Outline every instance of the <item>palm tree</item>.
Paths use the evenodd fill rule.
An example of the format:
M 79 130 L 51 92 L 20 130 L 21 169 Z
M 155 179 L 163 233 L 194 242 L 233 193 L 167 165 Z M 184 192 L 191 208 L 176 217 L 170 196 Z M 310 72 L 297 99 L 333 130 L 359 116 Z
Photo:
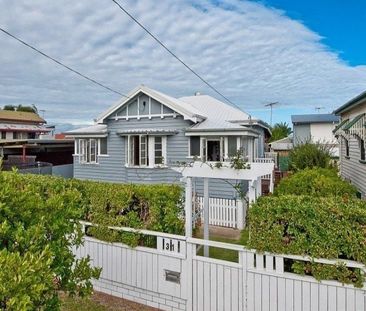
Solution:
M 270 140 L 271 142 L 274 141 L 284 138 L 288 136 L 292 133 L 292 129 L 291 128 L 287 122 L 279 122 L 281 123 L 276 123 L 272 128 L 272 135 Z

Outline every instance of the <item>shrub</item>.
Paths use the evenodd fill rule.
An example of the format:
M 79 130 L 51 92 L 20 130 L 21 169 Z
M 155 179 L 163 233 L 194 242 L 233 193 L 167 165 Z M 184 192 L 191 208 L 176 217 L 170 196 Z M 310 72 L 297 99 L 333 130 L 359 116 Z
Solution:
M 290 170 L 296 171 L 308 168 L 318 167 L 323 168 L 327 168 L 331 167 L 331 157 L 329 149 L 325 145 L 311 142 L 305 142 L 305 143 L 298 145 L 292 149 L 289 155 L 289 166 Z
M 105 226 L 120 226 L 144 229 L 176 234 L 184 234 L 184 229 L 182 193 L 182 187 L 175 185 L 147 185 L 125 184 L 116 184 L 86 181 L 78 181 L 79 185 L 83 188 L 88 201 L 88 209 L 86 215 L 86 220 L 102 226 L 98 227 L 90 228 L 88 233 L 98 238 L 109 241 L 120 241 L 132 246 L 142 243 L 142 239 L 139 235 L 123 232 L 108 230 Z
M 99 276 L 100 271 L 90 267 L 89 258 L 76 260 L 71 249 L 81 244 L 82 234 L 77 220 L 81 218 L 85 212 L 85 208 L 81 194 L 74 188 L 72 183 L 60 179 L 38 176 L 33 177 L 18 174 L 14 172 L 1 172 L 0 177 L 0 302 L 1 309 L 10 310 L 55 310 L 59 309 L 58 290 L 63 290 L 70 294 L 77 294 L 82 296 L 90 294 L 92 289 L 91 279 Z
M 274 195 L 284 195 L 288 194 L 297 195 L 303 195 L 320 196 L 324 197 L 329 196 L 339 196 L 356 197 L 357 189 L 352 185 L 339 177 L 335 169 L 314 168 L 310 169 L 309 168 L 299 171 L 281 180 L 274 192 Z
M 316 258 L 342 259 L 355 260 L 366 264 L 366 248 L 365 244 L 366 236 L 366 201 L 355 199 L 344 199 L 337 197 L 325 197 L 284 195 L 277 197 L 262 197 L 252 206 L 249 214 L 250 234 L 248 245 L 260 251 L 265 251 L 288 254 L 306 255 Z M 310 263 L 295 262 L 292 266 L 292 270 L 297 272 L 310 273 L 319 279 L 334 279 L 347 283 L 354 283 L 359 287 L 364 280 L 359 271 L 337 266 L 322 265 Z

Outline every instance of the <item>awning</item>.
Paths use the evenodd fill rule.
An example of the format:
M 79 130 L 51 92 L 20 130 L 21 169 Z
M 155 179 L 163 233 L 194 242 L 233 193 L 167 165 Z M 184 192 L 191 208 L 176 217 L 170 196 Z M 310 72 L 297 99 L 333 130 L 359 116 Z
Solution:
M 343 129 L 346 133 L 351 135 L 356 136 L 362 139 L 365 139 L 365 135 L 366 133 L 365 128 L 365 124 L 366 118 L 365 120 L 365 115 L 364 113 L 357 116 L 344 126 Z
M 337 133 L 340 129 L 341 131 L 345 125 L 349 122 L 349 119 L 346 119 L 344 120 L 335 127 L 333 131 L 334 134 L 337 135 Z
M 121 136 L 125 136 L 137 134 L 154 135 L 174 135 L 178 133 L 179 131 L 178 129 L 174 129 L 150 128 L 144 129 L 131 129 L 127 130 L 117 131 L 117 134 Z
M 40 125 L 36 125 L 18 124 L 0 123 L 0 131 L 11 131 L 36 132 L 49 132 L 53 130 Z

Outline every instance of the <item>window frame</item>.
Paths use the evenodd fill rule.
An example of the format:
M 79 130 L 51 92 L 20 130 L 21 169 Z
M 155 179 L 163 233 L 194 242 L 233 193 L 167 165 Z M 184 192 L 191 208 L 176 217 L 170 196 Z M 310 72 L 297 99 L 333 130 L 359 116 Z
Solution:
M 140 134 L 136 135 L 128 135 L 126 141 L 126 159 L 125 166 L 132 168 L 148 168 L 167 167 L 167 151 L 167 136 L 163 135 L 155 135 Z M 133 161 L 134 154 L 133 149 L 135 148 L 134 143 L 133 137 L 139 137 L 139 162 L 137 166 Z M 161 144 L 161 150 L 156 150 L 156 137 L 160 137 L 162 141 L 158 143 Z M 156 155 L 156 151 L 161 151 L 161 163 L 156 163 L 157 156 Z
M 365 141 L 361 138 L 358 138 L 360 153 L 360 161 L 365 161 L 366 159 L 365 145 Z
M 80 164 L 99 164 L 99 157 L 104 157 L 108 156 L 108 143 L 106 140 L 106 149 L 107 153 L 105 154 L 101 154 L 101 140 L 102 138 L 91 137 L 89 138 L 79 138 L 75 139 L 74 148 L 74 155 L 78 157 L 79 163 Z
M 350 158 L 349 153 L 349 140 L 346 138 L 344 138 L 345 150 L 345 156 L 346 158 Z

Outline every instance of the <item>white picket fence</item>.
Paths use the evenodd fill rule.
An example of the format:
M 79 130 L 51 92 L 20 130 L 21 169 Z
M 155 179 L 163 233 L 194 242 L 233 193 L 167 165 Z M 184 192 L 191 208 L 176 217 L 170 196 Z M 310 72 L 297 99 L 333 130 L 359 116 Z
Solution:
M 312 277 L 286 272 L 284 268 L 284 259 L 320 262 L 324 264 L 335 264 L 339 261 L 288 255 L 260 254 L 237 245 L 210 241 L 144 230 L 111 227 L 111 229 L 139 233 L 156 237 L 158 245 L 154 248 L 141 247 L 131 248 L 120 243 L 108 243 L 85 236 L 83 246 L 74 250 L 76 257 L 80 258 L 89 255 L 94 266 L 103 267 L 100 279 L 94 282 L 94 289 L 113 295 L 165 310 L 234 311 L 364 311 L 366 307 L 365 286 L 361 289 L 334 281 L 317 281 Z M 204 245 L 237 252 L 239 262 L 232 262 L 199 256 L 197 249 Z M 349 267 L 365 270 L 365 265 L 356 262 L 342 261 Z
M 212 196 L 209 200 L 209 223 L 210 225 L 227 227 L 232 228 L 243 229 L 245 225 L 246 205 L 242 200 L 231 199 L 217 198 L 212 198 Z M 203 223 L 204 220 L 204 215 L 203 211 L 204 197 L 198 196 L 193 200 L 199 205 L 198 207 L 201 217 Z

